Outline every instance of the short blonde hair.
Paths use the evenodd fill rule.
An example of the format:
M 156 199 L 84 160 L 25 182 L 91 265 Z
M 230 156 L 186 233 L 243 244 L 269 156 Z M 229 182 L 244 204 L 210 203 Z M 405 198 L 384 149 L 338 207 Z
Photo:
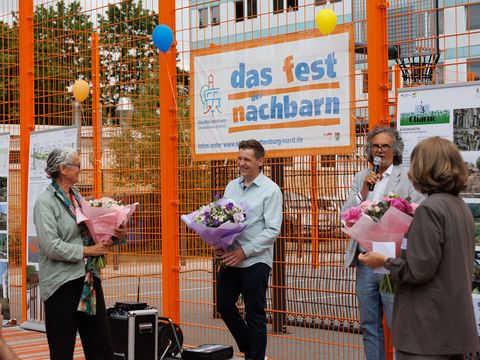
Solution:
M 411 154 L 411 162 L 408 175 L 415 188 L 422 193 L 429 195 L 435 193 L 447 193 L 457 195 L 466 187 L 468 176 L 468 171 L 460 153 L 455 145 L 447 139 L 435 136 L 423 140 L 416 145 Z

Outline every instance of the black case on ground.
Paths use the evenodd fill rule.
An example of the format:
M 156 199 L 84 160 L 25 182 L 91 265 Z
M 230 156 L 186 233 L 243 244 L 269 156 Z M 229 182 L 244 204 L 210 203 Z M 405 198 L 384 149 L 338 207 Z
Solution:
M 115 360 L 157 360 L 158 333 L 158 322 L 157 318 L 158 314 L 156 309 L 145 309 L 146 305 L 142 303 L 135 304 L 133 303 L 117 303 L 115 307 L 107 309 L 107 316 L 112 337 L 112 342 Z
M 204 344 L 194 348 L 184 349 L 182 353 L 182 360 L 225 360 L 233 358 L 233 347 L 229 345 L 209 344 Z

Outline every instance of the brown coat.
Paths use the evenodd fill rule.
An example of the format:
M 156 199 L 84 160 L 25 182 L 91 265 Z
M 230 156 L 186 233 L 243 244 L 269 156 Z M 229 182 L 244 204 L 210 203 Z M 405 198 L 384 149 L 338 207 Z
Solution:
M 470 211 L 461 198 L 445 193 L 431 194 L 417 209 L 409 231 L 406 259 L 395 259 L 390 266 L 391 274 L 396 286 L 393 314 L 393 327 L 392 332 L 394 345 L 397 350 L 415 354 L 458 354 L 478 351 L 480 347 L 474 316 L 471 293 L 475 238 L 474 222 Z

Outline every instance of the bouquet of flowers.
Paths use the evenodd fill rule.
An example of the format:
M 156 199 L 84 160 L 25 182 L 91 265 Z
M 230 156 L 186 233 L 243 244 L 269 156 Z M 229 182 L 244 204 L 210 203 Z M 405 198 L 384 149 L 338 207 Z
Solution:
M 232 200 L 223 198 L 217 193 L 213 202 L 189 214 L 181 216 L 182 221 L 193 231 L 199 235 L 201 239 L 208 244 L 224 250 L 231 245 L 246 227 L 245 221 L 247 214 L 245 204 L 238 204 Z
M 410 202 L 394 193 L 390 193 L 380 201 L 376 202 L 364 201 L 358 206 L 347 209 L 342 215 L 342 231 L 354 239 L 358 241 L 361 249 L 365 251 L 372 251 L 372 242 L 384 242 L 395 243 L 395 252 L 396 256 L 400 256 L 400 248 L 405 235 L 412 221 L 412 217 L 418 205 Z M 380 291 L 393 292 L 393 286 L 390 279 L 390 275 L 386 274 L 380 287 Z
M 122 205 L 121 201 L 117 201 L 108 197 L 101 197 L 103 198 L 87 201 L 81 197 L 80 207 L 76 207 L 76 213 L 77 223 L 84 222 L 88 229 L 95 243 L 104 242 L 110 242 L 115 234 L 114 230 L 129 220 L 135 209 L 138 203 L 127 205 Z M 99 269 L 105 267 L 105 260 L 104 255 L 96 258 L 96 264 Z
M 411 223 L 413 215 L 418 205 L 410 202 L 400 197 L 397 194 L 391 193 L 378 202 L 363 201 L 359 206 L 347 209 L 342 215 L 343 231 L 353 238 L 358 241 L 362 249 L 372 251 L 372 242 L 395 242 L 397 253 L 399 256 L 400 245 Z

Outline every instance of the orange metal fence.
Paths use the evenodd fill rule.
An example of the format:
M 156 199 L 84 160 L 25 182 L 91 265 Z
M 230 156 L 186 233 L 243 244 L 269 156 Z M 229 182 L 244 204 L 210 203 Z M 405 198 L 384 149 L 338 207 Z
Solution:
M 285 38 L 308 39 L 316 36 L 315 14 L 324 7 L 335 10 L 339 29 L 352 29 L 352 68 L 347 82 L 353 85 L 350 109 L 354 142 L 353 150 L 346 152 L 334 147 L 328 152 L 293 150 L 269 156 L 263 171 L 281 186 L 284 196 L 283 228 L 275 246 L 275 259 L 268 295 L 269 336 L 268 355 L 274 359 L 363 359 L 363 354 L 354 289 L 354 271 L 342 268 L 346 239 L 340 230 L 340 211 L 348 193 L 353 174 L 366 166 L 363 150 L 364 135 L 373 124 L 388 125 L 394 120 L 397 87 L 460 82 L 480 78 L 480 1 L 455 2 L 408 0 L 385 1 L 345 0 L 199 1 L 131 0 L 27 1 L 3 0 L 0 9 L 0 133 L 9 132 L 11 137 L 8 179 L 8 226 L 9 250 L 8 277 L 10 314 L 20 319 L 43 323 L 42 305 L 37 293 L 38 278 L 34 267 L 26 265 L 29 132 L 74 125 L 79 126 L 82 173 L 79 186 L 84 196 L 110 195 L 139 205 L 129 225 L 129 243 L 115 248 L 109 256 L 103 282 L 108 305 L 118 301 L 145 301 L 180 324 L 187 345 L 234 342 L 215 310 L 215 266 L 210 249 L 178 219 L 209 201 L 238 174 L 235 161 L 230 155 L 198 158 L 191 145 L 196 136 L 192 127 L 194 79 L 197 70 L 193 57 L 207 53 L 221 54 L 230 50 L 281 43 Z M 157 51 L 150 38 L 154 27 L 161 22 L 175 29 L 175 46 L 164 54 Z M 80 103 L 73 98 L 71 88 L 76 79 L 88 80 L 91 90 L 89 98 Z M 318 137 L 328 136 L 320 131 Z

